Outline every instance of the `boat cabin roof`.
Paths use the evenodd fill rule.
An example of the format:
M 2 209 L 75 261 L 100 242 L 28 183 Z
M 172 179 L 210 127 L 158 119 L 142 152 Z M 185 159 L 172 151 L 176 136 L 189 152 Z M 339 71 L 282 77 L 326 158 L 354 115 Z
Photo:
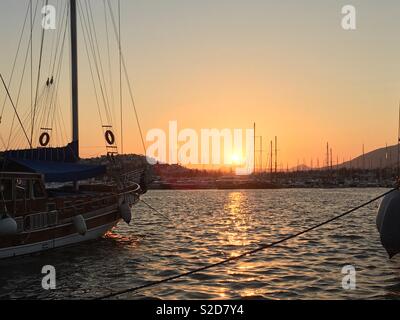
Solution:
M 78 163 L 57 162 L 34 160 L 4 159 L 0 163 L 0 172 L 5 172 L 22 174 L 23 173 L 27 174 L 30 173 L 39 174 L 47 182 L 58 182 L 62 183 L 66 182 L 86 180 L 92 178 L 102 175 L 106 173 L 106 167 L 97 165 L 89 165 Z
M 0 159 L 0 179 L 3 178 L 20 178 L 39 179 L 43 179 L 43 175 L 41 173 L 33 172 L 29 170 L 28 170 L 23 166 L 13 161 L 2 159 Z

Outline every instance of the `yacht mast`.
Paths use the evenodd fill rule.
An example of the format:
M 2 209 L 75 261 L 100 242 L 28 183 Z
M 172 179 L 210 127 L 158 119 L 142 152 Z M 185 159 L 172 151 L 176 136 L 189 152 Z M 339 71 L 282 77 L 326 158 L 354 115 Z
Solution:
M 77 42 L 77 19 L 76 0 L 70 0 L 70 22 L 71 44 L 71 77 L 72 99 L 72 141 L 76 146 L 76 155 L 79 159 L 79 124 L 78 120 L 79 116 L 78 111 L 78 65 Z

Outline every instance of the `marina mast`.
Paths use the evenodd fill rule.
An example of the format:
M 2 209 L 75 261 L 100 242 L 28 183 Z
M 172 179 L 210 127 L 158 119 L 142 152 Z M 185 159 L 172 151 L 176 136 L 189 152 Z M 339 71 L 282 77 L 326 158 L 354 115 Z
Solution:
M 270 161 L 270 172 L 272 178 L 273 170 L 273 142 L 271 139 L 270 146 L 270 152 L 271 156 Z
M 72 142 L 76 144 L 76 157 L 79 158 L 79 127 L 78 96 L 78 64 L 77 41 L 77 19 L 76 0 L 70 0 L 70 22 L 71 44 L 71 78 L 72 100 Z
M 276 135 L 275 140 L 275 174 L 277 173 L 278 167 L 278 138 Z
M 253 154 L 254 152 L 253 157 L 253 174 L 257 173 L 256 172 L 256 123 L 254 123 L 254 133 L 253 150 Z

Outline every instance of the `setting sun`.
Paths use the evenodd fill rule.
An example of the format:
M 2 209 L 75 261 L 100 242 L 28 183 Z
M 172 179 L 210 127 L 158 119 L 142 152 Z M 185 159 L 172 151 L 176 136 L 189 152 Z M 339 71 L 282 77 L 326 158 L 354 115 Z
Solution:
M 231 159 L 232 163 L 236 165 L 237 165 L 241 164 L 242 160 L 240 155 L 236 153 L 234 154 L 232 154 Z

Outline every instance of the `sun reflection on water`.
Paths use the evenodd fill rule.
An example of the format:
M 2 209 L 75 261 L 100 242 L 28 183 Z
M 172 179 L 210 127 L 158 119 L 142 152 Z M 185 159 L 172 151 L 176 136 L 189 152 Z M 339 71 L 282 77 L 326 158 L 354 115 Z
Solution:
M 224 207 L 224 221 L 225 227 L 219 234 L 220 243 L 233 249 L 229 253 L 230 257 L 235 256 L 241 253 L 241 248 L 250 244 L 250 240 L 248 232 L 251 227 L 251 221 L 249 213 L 247 210 L 249 200 L 247 194 L 243 192 L 232 192 L 228 194 Z

